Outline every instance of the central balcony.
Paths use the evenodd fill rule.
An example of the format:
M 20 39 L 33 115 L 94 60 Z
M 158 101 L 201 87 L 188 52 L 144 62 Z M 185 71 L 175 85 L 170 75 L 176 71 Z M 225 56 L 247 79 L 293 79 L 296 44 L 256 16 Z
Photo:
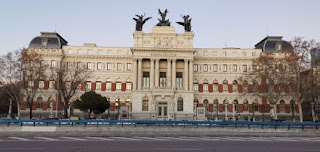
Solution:
M 168 87 L 170 86 L 156 86 L 155 85 L 154 90 L 173 90 L 173 87 L 172 86 Z

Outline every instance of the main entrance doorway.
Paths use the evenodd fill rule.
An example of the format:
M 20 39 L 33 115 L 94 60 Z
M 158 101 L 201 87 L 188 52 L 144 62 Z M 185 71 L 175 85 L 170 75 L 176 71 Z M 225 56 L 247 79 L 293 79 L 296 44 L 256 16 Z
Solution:
M 166 102 L 159 102 L 158 105 L 158 119 L 163 120 L 168 118 L 168 107 Z

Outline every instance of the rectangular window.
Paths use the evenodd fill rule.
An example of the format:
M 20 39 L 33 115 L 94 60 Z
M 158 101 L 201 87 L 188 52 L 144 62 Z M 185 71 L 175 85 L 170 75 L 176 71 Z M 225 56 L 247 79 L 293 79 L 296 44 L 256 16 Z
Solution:
M 246 57 L 246 52 L 242 52 L 242 57 Z
M 255 57 L 256 56 L 256 52 L 252 52 L 252 57 Z
M 193 89 L 194 91 L 198 91 L 198 85 L 199 87 L 198 83 L 194 83 L 193 85 Z
M 214 51 L 213 54 L 213 56 L 217 56 L 217 51 Z
M 208 71 L 208 66 L 209 65 L 205 64 L 203 66 L 203 71 L 206 72 Z
M 116 85 L 116 90 L 121 90 L 121 82 L 117 82 Z
M 132 55 L 132 51 L 130 50 L 128 50 L 127 53 L 127 55 Z
M 208 84 L 203 84 L 203 91 L 208 91 Z
M 196 50 L 193 55 L 194 56 L 198 56 L 198 52 Z
M 44 87 L 44 81 L 39 81 L 39 85 L 38 85 L 40 89 L 43 89 Z
M 122 55 L 122 50 L 118 50 L 117 53 L 117 55 Z
M 96 90 L 101 90 L 101 82 L 96 82 Z
M 112 63 L 107 63 L 107 70 L 111 70 L 112 68 Z
M 208 52 L 207 51 L 203 51 L 203 56 L 207 56 L 208 54 Z
M 177 105 L 177 111 L 183 111 L 183 101 L 179 101 L 179 100 L 178 98 Z
M 70 70 L 72 66 L 72 63 L 71 62 L 67 62 L 67 69 Z
M 243 65 L 242 69 L 243 67 L 242 71 L 244 72 L 247 72 L 247 65 Z
M 52 90 L 55 86 L 55 81 L 49 81 L 49 88 L 52 88 Z
M 144 98 L 142 105 L 142 111 L 148 111 L 148 100 L 145 100 Z
M 256 71 L 257 69 L 257 65 L 253 65 L 252 70 L 252 71 Z
M 176 88 L 182 88 L 183 86 L 182 76 L 182 72 L 176 72 Z
M 28 85 L 29 87 L 33 87 L 34 85 L 34 81 L 28 81 Z
M 197 72 L 198 70 L 198 65 L 196 64 L 194 64 L 193 67 L 194 72 Z
M 88 51 L 87 49 L 87 54 L 91 55 L 92 54 L 92 50 L 90 48 Z
M 72 54 L 72 50 L 67 50 L 67 54 Z
M 107 53 L 107 55 L 112 55 L 112 50 L 108 50 Z
M 223 72 L 227 72 L 227 64 L 223 64 Z
M 237 65 L 233 65 L 232 70 L 234 71 L 232 72 L 237 72 Z
M 149 72 L 143 72 L 143 87 L 149 87 Z
M 104 54 L 103 53 L 103 51 L 102 50 L 98 50 L 97 54 L 100 55 Z
M 54 60 L 51 61 L 51 66 L 52 68 L 56 67 L 56 61 Z
M 217 64 L 213 64 L 213 72 L 217 72 Z
M 117 63 L 117 70 L 121 70 L 122 68 L 122 64 L 121 63 Z
M 87 69 L 90 70 L 92 69 L 92 64 L 93 63 L 89 62 L 87 64 Z
M 223 53 L 223 56 L 227 56 L 227 52 L 225 50 Z
M 78 54 L 82 54 L 82 50 L 80 48 L 77 52 Z
M 99 62 L 97 64 L 97 70 L 101 70 L 102 68 L 102 64 L 103 63 Z
M 259 111 L 259 105 L 258 104 L 254 104 L 254 111 Z
M 232 52 L 232 56 L 235 57 L 237 56 L 237 53 L 236 52 Z
M 127 81 L 126 86 L 126 90 L 131 90 L 131 85 L 132 87 L 131 83 L 128 83 Z
M 160 72 L 160 77 L 159 81 L 161 82 L 159 82 L 160 86 L 166 86 L 166 72 Z
M 77 68 L 78 70 L 82 69 L 82 63 L 80 62 L 77 63 Z
M 127 63 L 127 71 L 131 71 L 131 63 Z
M 86 89 L 87 91 L 91 90 L 91 82 L 86 82 Z
M 111 82 L 106 82 L 106 90 L 111 90 Z
M 216 83 L 214 84 L 213 85 L 213 91 L 218 91 L 218 84 Z

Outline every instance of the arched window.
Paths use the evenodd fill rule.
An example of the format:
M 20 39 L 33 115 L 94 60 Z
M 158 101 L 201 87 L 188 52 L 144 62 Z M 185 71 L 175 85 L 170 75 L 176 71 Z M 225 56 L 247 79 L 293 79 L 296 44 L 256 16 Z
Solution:
M 280 113 L 285 113 L 285 102 L 286 101 L 282 100 L 280 102 Z
M 296 101 L 292 100 L 290 102 L 290 109 L 291 113 L 294 113 L 295 109 L 295 102 Z
M 218 103 L 218 99 L 215 99 L 213 103 L 213 109 L 214 111 L 218 111 L 218 108 L 219 104 Z
M 205 79 L 203 82 L 203 91 L 208 91 L 208 80 Z
M 50 77 L 49 82 L 49 88 L 53 89 L 54 87 L 55 89 L 55 81 L 53 77 Z
M 228 82 L 229 81 L 225 80 L 223 82 L 223 91 L 228 91 Z
M 243 111 L 248 111 L 248 100 L 245 100 L 243 103 Z
M 43 98 L 42 97 L 38 97 L 37 100 L 36 108 L 42 108 L 43 100 Z
M 96 90 L 101 90 L 101 81 L 102 80 L 98 79 L 96 81 Z
M 213 91 L 218 91 L 218 82 L 219 81 L 215 80 L 213 82 Z
M 116 90 L 121 90 L 121 79 L 117 79 L 116 82 Z
M 108 78 L 106 81 L 106 90 L 111 90 L 111 79 Z
M 209 103 L 207 99 L 206 98 L 203 102 L 205 109 L 205 117 L 207 117 L 209 110 Z
M 253 109 L 254 107 L 254 111 L 259 111 L 259 103 L 257 99 L 255 101 L 254 99 L 253 105 L 254 103 Z
M 179 97 L 177 101 L 177 111 L 183 111 L 183 98 Z
M 193 83 L 193 89 L 194 91 L 198 91 L 198 80 L 194 80 Z
M 234 79 L 232 88 L 233 92 L 238 92 L 238 84 L 236 80 L 235 81 Z
M 131 80 L 132 79 L 127 79 L 126 84 L 126 90 L 131 90 L 131 85 L 132 87 L 131 83 L 132 85 Z
M 245 79 L 245 81 L 243 81 L 242 85 L 243 83 L 243 92 L 248 92 L 248 83 Z
M 142 111 L 148 111 L 148 98 L 146 97 L 145 96 L 142 100 Z
M 254 93 L 258 92 L 258 82 L 255 80 L 253 80 L 253 91 Z
M 232 109 L 236 112 L 239 112 L 238 100 L 234 100 L 233 102 L 234 106 L 234 109 Z

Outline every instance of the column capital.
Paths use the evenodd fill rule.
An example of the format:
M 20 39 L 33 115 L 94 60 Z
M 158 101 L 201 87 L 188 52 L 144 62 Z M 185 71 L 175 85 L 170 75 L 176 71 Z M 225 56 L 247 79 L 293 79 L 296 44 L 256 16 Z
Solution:
M 188 59 L 190 62 L 191 64 L 193 61 L 193 59 Z
M 172 59 L 168 58 L 167 61 L 167 62 L 171 62 Z
M 174 61 L 172 62 L 176 62 L 177 59 L 175 58 L 170 60 Z
M 134 60 L 137 61 L 139 59 L 135 57 Z
M 142 58 L 138 58 L 139 61 L 142 61 Z
M 161 60 L 158 58 L 153 59 L 156 61 L 157 61 Z
M 150 61 L 155 61 L 155 59 L 154 58 L 150 58 Z

